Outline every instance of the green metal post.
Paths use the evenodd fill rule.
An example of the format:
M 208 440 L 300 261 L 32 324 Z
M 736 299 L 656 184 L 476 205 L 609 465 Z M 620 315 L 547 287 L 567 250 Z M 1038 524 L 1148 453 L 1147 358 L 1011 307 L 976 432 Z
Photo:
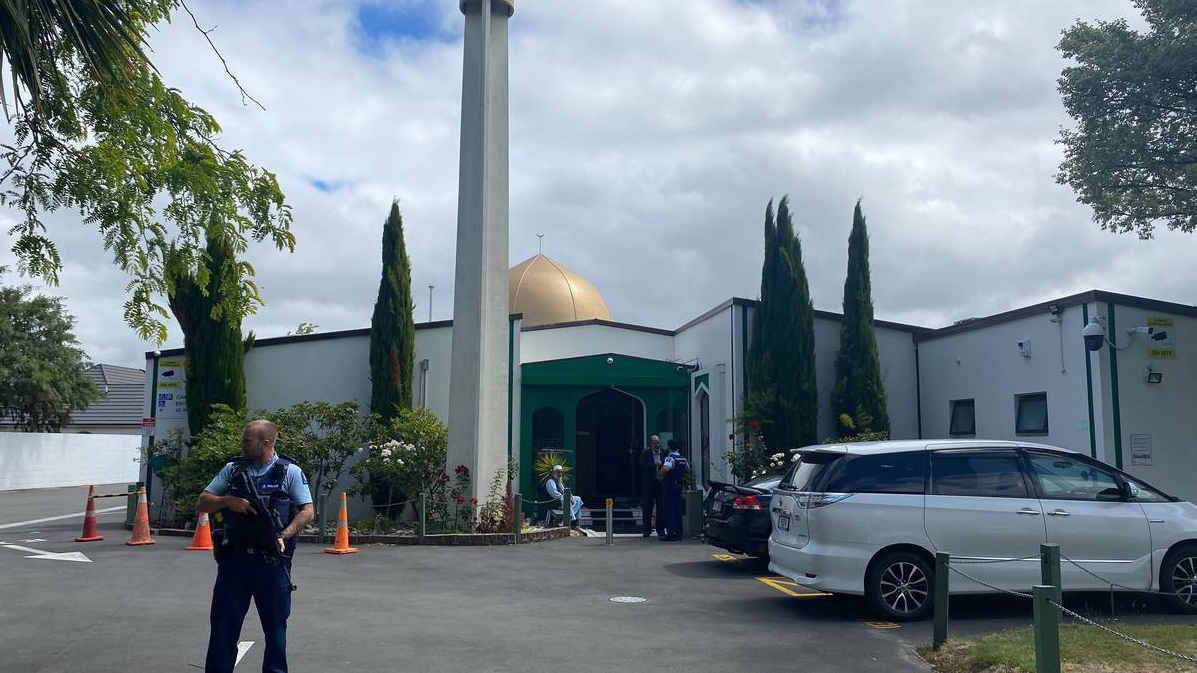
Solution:
M 157 430 L 156 424 L 157 395 L 159 372 L 159 365 L 160 355 L 155 350 L 152 376 L 150 406 L 149 410 L 151 419 L 155 419 L 154 434 L 149 435 L 146 453 L 145 487 L 147 503 L 152 503 L 152 495 L 151 497 L 153 475 L 150 464 L 151 455 L 155 440 Z
M 1036 673 L 1061 673 L 1061 662 L 1059 636 L 1059 610 L 1051 604 L 1054 599 L 1057 588 L 1045 585 L 1035 585 L 1033 589 L 1033 607 Z
M 563 526 L 569 527 L 572 520 L 571 512 L 572 508 L 572 497 L 571 490 L 567 487 L 563 489 L 562 508 L 562 512 Z
M 421 493 L 419 497 L 418 506 L 419 524 L 417 533 L 418 541 L 422 543 L 424 540 L 426 533 L 427 494 Z
M 513 538 L 515 544 L 520 544 L 522 540 L 522 527 L 521 523 L 522 515 L 522 496 L 518 493 L 512 493 L 513 503 L 511 508 L 513 521 L 512 523 L 513 529 Z
M 131 529 L 134 523 L 138 494 L 144 485 L 143 481 L 136 484 L 131 484 L 127 486 L 128 493 L 126 514 L 125 527 Z
M 1043 585 L 1055 587 L 1056 594 L 1051 598 L 1058 604 L 1062 606 L 1061 554 L 1059 544 L 1041 544 L 1041 581 Z M 1057 607 L 1057 621 L 1061 616 Z
M 935 570 L 933 578 L 934 586 L 934 597 L 933 616 L 934 620 L 933 641 L 933 647 L 937 650 L 945 643 L 948 637 L 949 603 L 949 576 L 950 554 L 946 552 L 937 552 Z

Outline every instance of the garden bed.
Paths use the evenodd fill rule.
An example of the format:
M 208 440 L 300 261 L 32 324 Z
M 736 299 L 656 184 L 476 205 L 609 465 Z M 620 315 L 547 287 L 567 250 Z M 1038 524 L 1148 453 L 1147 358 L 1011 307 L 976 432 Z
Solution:
M 349 545 L 411 545 L 474 546 L 509 545 L 514 543 L 513 533 L 457 534 L 427 534 L 422 541 L 414 534 L 369 534 L 349 533 Z M 570 537 L 570 529 L 565 527 L 530 530 L 521 534 L 521 543 L 541 542 Z M 194 536 L 194 530 L 167 528 L 156 528 L 151 531 L 153 535 L 185 537 Z M 303 534 L 298 536 L 299 542 L 313 544 L 320 542 L 316 534 Z M 326 537 L 326 544 L 332 545 L 332 535 Z

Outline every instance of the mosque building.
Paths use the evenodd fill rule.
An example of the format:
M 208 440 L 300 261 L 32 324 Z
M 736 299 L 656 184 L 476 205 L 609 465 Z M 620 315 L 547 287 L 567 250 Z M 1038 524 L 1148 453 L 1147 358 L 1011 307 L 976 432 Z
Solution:
M 875 325 L 893 439 L 960 437 L 1039 442 L 1072 448 L 1118 466 L 1179 497 L 1197 498 L 1197 487 L 1188 477 L 1197 465 L 1197 451 L 1191 444 L 1197 424 L 1190 410 L 1197 404 L 1197 360 L 1177 345 L 1177 334 L 1197 333 L 1197 308 L 1097 290 L 935 329 L 877 320 Z M 531 470 L 536 455 L 549 451 L 562 454 L 573 469 L 571 486 L 590 508 L 600 508 L 608 496 L 633 510 L 640 497 L 635 461 L 651 435 L 682 440 L 698 485 L 734 480 L 724 455 L 743 438 L 729 438 L 749 387 L 744 368 L 756 301 L 733 297 L 679 326 L 668 328 L 618 322 L 597 287 L 559 261 L 539 253 L 509 269 L 510 357 L 508 451 L 520 469 L 514 487 L 527 495 L 544 496 Z M 369 403 L 369 328 L 259 339 L 246 356 L 247 407 L 277 409 L 302 401 Z M 414 401 L 448 422 L 452 321 L 416 323 Z M 830 402 L 841 315 L 816 309 L 814 319 L 820 438 L 835 436 Z M 159 384 L 147 381 L 147 400 L 157 394 L 157 433 L 186 427 L 181 349 L 159 353 Z M 1092 317 L 1099 317 L 1117 348 L 1088 351 L 1080 333 Z M 1125 333 L 1141 324 L 1157 326 L 1154 340 Z M 162 403 L 162 391 L 173 391 L 174 398 Z M 154 353 L 147 353 L 147 371 L 152 371 Z

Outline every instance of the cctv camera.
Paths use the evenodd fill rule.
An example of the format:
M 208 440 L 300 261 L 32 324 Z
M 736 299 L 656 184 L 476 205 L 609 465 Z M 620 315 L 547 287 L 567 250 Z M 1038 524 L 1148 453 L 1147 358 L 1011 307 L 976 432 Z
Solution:
M 1083 330 L 1083 336 L 1086 349 L 1090 351 L 1097 351 L 1101 349 L 1105 341 L 1106 335 L 1105 328 L 1093 317 Z
M 1160 341 L 1162 342 L 1168 340 L 1168 335 L 1166 331 L 1153 331 L 1150 336 L 1151 339 L 1155 341 Z

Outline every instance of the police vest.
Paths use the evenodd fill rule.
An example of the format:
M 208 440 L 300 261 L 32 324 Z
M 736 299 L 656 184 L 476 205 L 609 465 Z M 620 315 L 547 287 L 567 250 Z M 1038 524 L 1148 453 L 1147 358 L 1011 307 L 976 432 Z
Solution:
M 662 478 L 662 484 L 664 488 L 670 488 L 678 490 L 682 490 L 684 476 L 688 468 L 688 462 L 684 457 L 679 454 L 671 454 L 673 461 L 673 467 L 668 470 Z
M 229 495 L 247 499 L 251 498 L 239 481 L 232 478 L 238 471 L 245 471 L 254 483 L 259 496 L 265 504 L 277 514 L 282 527 L 288 526 L 293 517 L 293 505 L 289 493 L 284 486 L 289 464 L 295 464 L 294 460 L 281 454 L 276 454 L 277 460 L 271 468 L 255 478 L 249 470 L 256 462 L 243 457 L 231 460 Z M 259 554 L 264 552 L 257 547 L 268 542 L 250 534 L 249 523 L 254 517 L 227 510 L 220 511 L 223 519 L 224 536 L 230 551 L 235 554 Z M 284 554 L 289 557 L 293 556 L 296 545 L 296 535 L 286 541 Z M 268 541 L 274 545 L 278 542 Z

